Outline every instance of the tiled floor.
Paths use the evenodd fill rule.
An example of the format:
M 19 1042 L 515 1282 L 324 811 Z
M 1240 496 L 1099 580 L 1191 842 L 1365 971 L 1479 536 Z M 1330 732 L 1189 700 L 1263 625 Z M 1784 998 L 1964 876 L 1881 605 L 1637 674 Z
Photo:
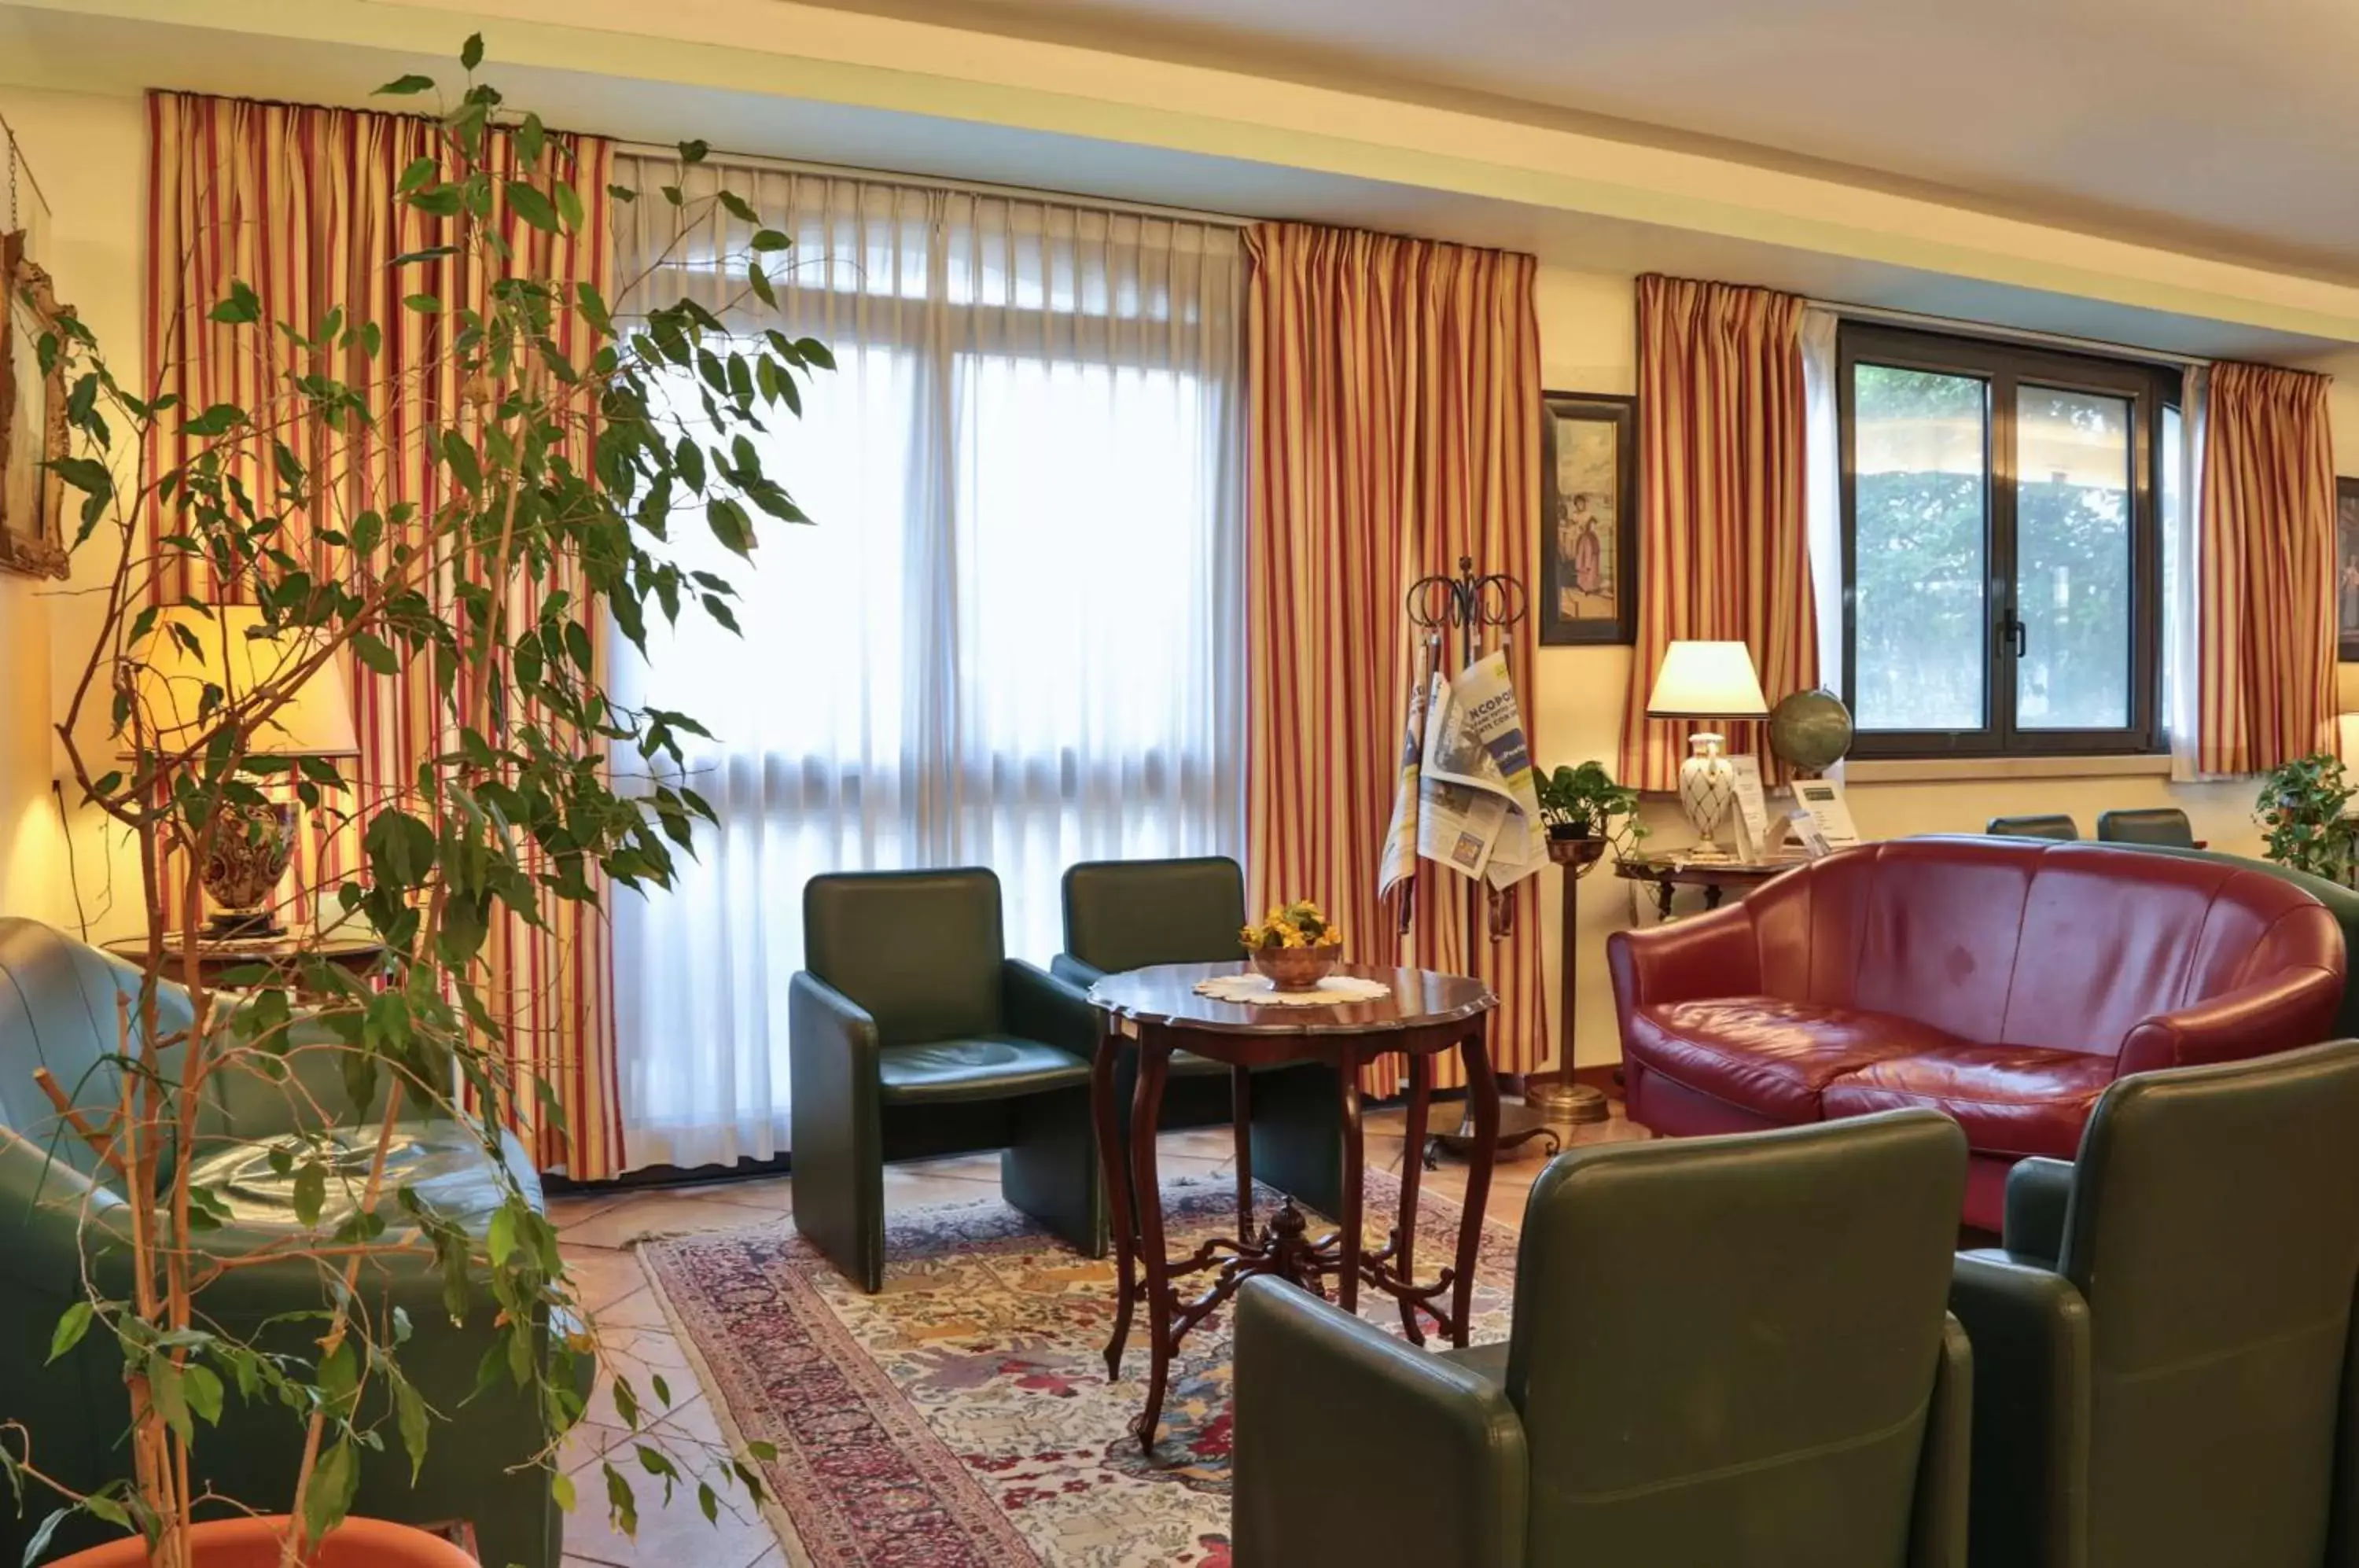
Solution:
M 568 1263 L 597 1323 L 603 1376 L 586 1422 L 571 1435 L 564 1465 L 576 1484 L 579 1505 L 567 1522 L 567 1564 L 585 1568 L 781 1568 L 787 1558 L 765 1522 L 744 1507 L 723 1509 L 717 1526 L 703 1519 L 690 1485 L 662 1508 L 658 1485 L 631 1464 L 641 1514 L 636 1541 L 607 1525 L 599 1461 L 625 1433 L 611 1398 L 611 1369 L 621 1367 L 646 1401 L 654 1377 L 663 1377 L 676 1403 L 659 1428 L 683 1463 L 700 1451 L 718 1454 L 722 1432 L 629 1246 L 645 1236 L 734 1228 L 785 1215 L 791 1210 L 790 1177 L 560 1198 L 550 1203 Z M 887 1207 L 973 1198 L 997 1191 L 997 1155 L 990 1154 L 894 1166 L 885 1175 Z M 1164 1174 L 1224 1174 L 1231 1169 L 1231 1136 L 1225 1127 L 1166 1133 L 1159 1157 Z M 1529 1187 L 1547 1161 L 1536 1152 L 1498 1164 L 1486 1210 L 1495 1221 L 1518 1226 Z M 1403 1113 L 1389 1110 L 1368 1117 L 1364 1146 L 1367 1163 L 1397 1171 L 1404 1156 Z M 1622 1119 L 1618 1102 L 1612 1122 L 1572 1129 L 1573 1141 L 1587 1143 L 1647 1136 Z M 1466 1174 L 1463 1163 L 1445 1158 L 1441 1169 L 1425 1174 L 1426 1189 L 1462 1198 Z M 1434 1120 L 1443 1125 L 1449 1107 L 1440 1107 Z

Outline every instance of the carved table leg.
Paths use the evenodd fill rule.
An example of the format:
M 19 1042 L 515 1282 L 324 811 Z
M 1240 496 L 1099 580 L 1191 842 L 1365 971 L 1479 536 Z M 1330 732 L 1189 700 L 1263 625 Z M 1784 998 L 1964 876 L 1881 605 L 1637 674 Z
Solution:
M 1134 1428 L 1144 1451 L 1153 1451 L 1173 1349 L 1173 1307 L 1160 1195 L 1157 1138 L 1160 1105 L 1168 1073 L 1170 1046 L 1159 1029 L 1143 1029 L 1138 1043 L 1138 1070 L 1131 1126 L 1130 1150 L 1151 1359 L 1146 1405 Z
M 1408 1054 L 1409 1081 L 1401 1177 L 1401 1196 L 1392 1267 L 1403 1281 L 1414 1280 L 1414 1248 L 1418 1221 L 1420 1176 L 1424 1161 L 1417 1156 L 1426 1146 L 1432 1073 L 1431 1056 L 1420 1051 Z M 1412 1345 L 1423 1345 L 1424 1336 L 1414 1301 L 1404 1296 L 1399 1302 L 1405 1334 Z
M 1103 1181 L 1106 1187 L 1117 1281 L 1117 1301 L 1114 1324 L 1104 1355 L 1110 1381 L 1117 1378 L 1138 1289 L 1135 1269 L 1138 1248 L 1131 1200 L 1129 1152 L 1122 1139 L 1114 1086 L 1115 1070 L 1122 1044 L 1114 1029 L 1102 1027 L 1092 1069 L 1092 1106 Z
M 1232 1066 L 1233 1088 L 1233 1143 L 1236 1170 L 1239 1241 L 1249 1247 L 1256 1240 L 1251 1151 L 1251 1073 L 1245 1066 Z
M 1362 1111 L 1359 1075 L 1360 1060 L 1355 1052 L 1345 1051 L 1339 1065 L 1340 1098 L 1343 1130 L 1342 1212 L 1339 1215 L 1340 1262 L 1337 1303 L 1346 1314 L 1356 1313 L 1360 1276 L 1363 1266 L 1362 1213 L 1364 1195 L 1364 1160 Z
M 1486 1202 L 1495 1160 L 1501 1100 L 1487 1046 L 1487 1019 L 1478 1021 L 1460 1044 L 1474 1138 L 1469 1161 L 1452 1295 L 1451 1344 L 1462 1349 L 1468 1342 L 1475 1268 L 1479 1256 Z

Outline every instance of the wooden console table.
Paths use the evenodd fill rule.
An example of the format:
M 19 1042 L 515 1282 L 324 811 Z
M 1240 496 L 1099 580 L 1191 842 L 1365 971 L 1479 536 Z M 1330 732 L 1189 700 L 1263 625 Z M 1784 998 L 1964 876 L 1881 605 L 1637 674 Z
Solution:
M 1159 966 L 1103 977 L 1089 991 L 1103 1023 L 1092 1078 L 1093 1117 L 1110 1199 L 1117 1274 L 1118 1311 L 1105 1355 L 1109 1378 L 1117 1377 L 1135 1304 L 1144 1301 L 1151 1359 L 1146 1407 L 1132 1426 L 1144 1449 L 1153 1449 L 1171 1359 L 1181 1337 L 1226 1301 L 1247 1277 L 1269 1273 L 1325 1296 L 1324 1278 L 1335 1276 L 1334 1298 L 1345 1312 L 1355 1312 L 1363 1282 L 1397 1299 L 1408 1339 L 1423 1343 L 1422 1313 L 1461 1348 L 1466 1344 L 1475 1265 L 1494 1162 L 1501 1102 L 1485 1037 L 1496 996 L 1479 980 L 1405 968 L 1341 965 L 1334 973 L 1386 983 L 1391 994 L 1364 1001 L 1312 1006 L 1231 1004 L 1195 993 L 1199 980 L 1251 971 L 1244 963 Z M 1359 1069 L 1375 1057 L 1394 1051 L 1407 1055 L 1409 1079 L 1405 1147 L 1416 1150 L 1425 1141 L 1434 1055 L 1452 1048 L 1464 1064 L 1473 1138 L 1454 1265 L 1422 1285 L 1413 1276 L 1420 1161 L 1403 1160 L 1400 1214 L 1386 1247 L 1367 1249 L 1362 1239 L 1363 1150 Z M 1255 1213 L 1248 1127 L 1251 1067 L 1297 1061 L 1324 1062 L 1335 1070 L 1341 1085 L 1343 1160 L 1339 1229 L 1315 1241 L 1289 1195 L 1263 1224 Z M 1212 1238 L 1184 1258 L 1167 1255 L 1155 1137 L 1171 1052 L 1181 1049 L 1229 1064 L 1233 1075 L 1239 1236 Z M 1139 1054 L 1129 1147 L 1124 1148 L 1114 1088 L 1118 1054 L 1126 1048 Z M 1202 1293 L 1183 1302 L 1173 1281 L 1207 1270 L 1218 1271 Z
M 1740 898 L 1750 891 L 1808 862 L 1799 857 L 1762 862 L 1725 861 L 1690 861 L 1673 855 L 1625 857 L 1615 863 L 1616 877 L 1653 886 L 1659 920 L 1672 920 L 1672 898 L 1680 887 L 1701 887 L 1707 910 L 1718 908 L 1727 892 L 1734 891 Z

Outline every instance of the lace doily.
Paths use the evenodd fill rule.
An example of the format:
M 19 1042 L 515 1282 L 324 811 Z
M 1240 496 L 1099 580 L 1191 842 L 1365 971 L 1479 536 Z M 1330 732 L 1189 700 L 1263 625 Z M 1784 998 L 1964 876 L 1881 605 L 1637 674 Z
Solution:
M 1254 1005 L 1317 1006 L 1364 1001 L 1391 994 L 1392 987 L 1385 983 L 1346 975 L 1329 975 L 1310 990 L 1279 991 L 1269 978 L 1257 973 L 1215 976 L 1195 984 L 1196 993 L 1223 1001 Z

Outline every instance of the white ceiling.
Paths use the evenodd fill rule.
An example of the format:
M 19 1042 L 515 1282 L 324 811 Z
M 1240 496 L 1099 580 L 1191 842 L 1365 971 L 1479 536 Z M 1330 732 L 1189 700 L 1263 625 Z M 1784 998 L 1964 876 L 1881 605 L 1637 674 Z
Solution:
M 1967 195 L 1986 205 L 2088 230 L 2345 278 L 2359 276 L 2359 5 L 2351 0 L 830 0 L 830 4 L 1404 95 L 1514 101 L 1528 114 L 1601 118 L 1750 147 L 1772 162 L 1822 161 Z

